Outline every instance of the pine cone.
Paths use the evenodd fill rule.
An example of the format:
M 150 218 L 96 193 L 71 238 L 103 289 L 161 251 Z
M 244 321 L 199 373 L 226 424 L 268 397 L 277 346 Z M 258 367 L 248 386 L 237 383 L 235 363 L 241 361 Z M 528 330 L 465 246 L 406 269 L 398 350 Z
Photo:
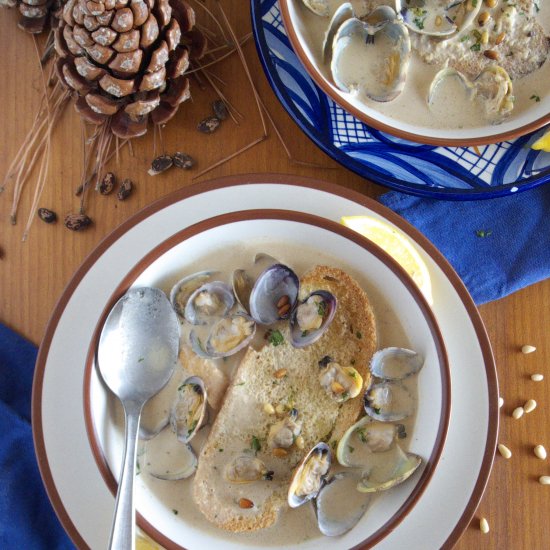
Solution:
M 14 7 L 17 6 L 20 13 L 18 25 L 21 29 L 33 34 L 40 34 L 46 27 L 55 9 L 57 2 L 53 0 L 0 0 L 0 6 Z
M 76 110 L 88 121 L 94 124 L 110 123 L 112 132 L 122 138 L 131 138 L 146 134 L 149 117 L 154 124 L 164 123 L 174 116 L 180 104 L 190 97 L 188 78 L 184 74 L 189 65 L 190 56 L 199 59 L 206 51 L 206 38 L 195 28 L 195 11 L 183 0 L 69 0 L 64 6 L 59 26 L 55 31 L 55 46 L 58 57 L 56 69 L 61 82 L 77 93 Z

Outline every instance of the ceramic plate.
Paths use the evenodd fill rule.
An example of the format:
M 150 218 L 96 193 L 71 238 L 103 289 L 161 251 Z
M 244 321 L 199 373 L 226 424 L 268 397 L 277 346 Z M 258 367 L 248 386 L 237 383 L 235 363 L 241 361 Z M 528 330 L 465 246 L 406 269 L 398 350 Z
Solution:
M 206 220 L 174 235 L 147 254 L 129 274 L 123 274 L 98 323 L 89 353 L 84 395 L 89 434 L 96 459 L 106 481 L 115 493 L 123 451 L 124 426 L 121 407 L 100 381 L 93 359 L 103 321 L 115 302 L 129 287 L 156 286 L 169 294 L 173 282 L 198 270 L 219 268 L 220 262 L 232 262 L 231 270 L 247 265 L 258 252 L 267 253 L 302 273 L 317 263 L 342 268 L 356 279 L 367 291 L 375 312 L 379 338 L 378 347 L 398 346 L 417 350 L 426 360 L 417 378 L 419 402 L 414 424 L 407 436 L 408 450 L 424 458 L 424 465 L 411 480 L 390 491 L 382 493 L 376 498 L 357 527 L 344 536 L 334 539 L 323 537 L 317 530 L 311 504 L 298 512 L 290 512 L 284 517 L 293 522 L 298 516 L 312 538 L 299 543 L 299 538 L 283 543 L 286 538 L 275 535 L 287 526 L 282 518 L 270 530 L 239 535 L 212 528 L 196 511 L 188 511 L 192 479 L 180 482 L 160 481 L 148 475 L 143 467 L 136 486 L 136 508 L 139 513 L 138 524 L 155 540 L 167 548 L 205 548 L 214 545 L 226 548 L 256 547 L 258 537 L 273 534 L 278 548 L 348 548 L 367 545 L 384 538 L 409 513 L 426 488 L 436 468 L 445 439 L 451 407 L 450 375 L 442 338 L 428 303 L 411 279 L 394 260 L 369 241 L 341 225 L 317 216 L 286 210 L 246 210 Z M 235 257 L 246 258 L 247 263 L 235 263 Z M 222 360 L 218 368 L 227 372 L 227 365 Z M 201 437 L 198 444 L 193 440 L 194 449 L 199 453 Z
M 398 526 L 377 544 L 376 548 L 396 548 L 407 544 L 410 549 L 430 549 L 453 544 L 468 524 L 482 495 L 494 456 L 498 426 L 498 392 L 495 367 L 487 337 L 476 308 L 456 274 L 434 247 L 414 229 L 391 211 L 357 193 L 315 180 L 263 176 L 237 176 L 181 190 L 151 205 L 121 225 L 95 249 L 78 270 L 56 306 L 39 352 L 33 391 L 33 428 L 39 465 L 50 498 L 64 526 L 78 547 L 103 548 L 107 545 L 115 499 L 102 478 L 87 440 L 82 391 L 88 350 L 97 321 L 124 273 L 129 273 L 144 256 L 182 229 L 213 216 L 245 209 L 277 208 L 298 210 L 338 221 L 342 215 L 370 214 L 389 221 L 411 237 L 428 266 L 433 290 L 433 312 L 443 335 L 449 359 L 454 401 L 446 440 L 439 465 L 421 498 Z M 468 433 L 468 446 L 464 445 L 464 433 Z
M 532 150 L 529 146 L 542 135 L 543 130 L 509 141 L 475 147 L 446 147 L 414 143 L 371 128 L 347 112 L 323 92 L 312 80 L 295 53 L 286 34 L 277 0 L 251 0 L 253 29 L 258 51 L 267 76 L 275 93 L 289 114 L 310 139 L 326 153 L 347 168 L 370 180 L 393 189 L 426 197 L 464 200 L 497 197 L 534 187 L 550 180 L 550 153 Z

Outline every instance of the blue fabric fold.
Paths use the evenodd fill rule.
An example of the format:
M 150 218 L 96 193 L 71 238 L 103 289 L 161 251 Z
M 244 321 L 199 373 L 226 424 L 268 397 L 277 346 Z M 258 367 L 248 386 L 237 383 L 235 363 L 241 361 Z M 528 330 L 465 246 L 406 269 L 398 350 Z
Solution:
M 35 346 L 6 327 L 0 324 L 0 431 L 2 438 L 0 445 L 0 547 L 4 550 L 68 550 L 74 547 L 59 522 L 53 510 L 42 483 L 35 457 L 30 421 L 31 417 L 31 399 L 32 381 L 37 351 Z
M 443 254 L 464 282 L 476 304 L 482 304 L 505 296 L 527 286 L 550 277 L 550 185 L 543 185 L 530 190 L 504 197 L 475 201 L 448 201 L 429 199 L 393 192 L 382 195 L 380 201 L 403 217 L 423 233 Z

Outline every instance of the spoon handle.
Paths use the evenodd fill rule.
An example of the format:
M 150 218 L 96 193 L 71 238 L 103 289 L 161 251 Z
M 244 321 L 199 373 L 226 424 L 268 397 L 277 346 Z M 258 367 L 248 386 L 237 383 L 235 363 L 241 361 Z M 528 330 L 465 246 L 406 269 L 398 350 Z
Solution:
M 137 440 L 142 404 L 133 401 L 123 403 L 125 415 L 125 443 L 121 475 L 119 482 L 115 507 L 115 514 L 111 531 L 109 546 L 110 550 L 133 550 L 135 546 L 135 509 L 133 499 L 133 493 L 135 473 Z

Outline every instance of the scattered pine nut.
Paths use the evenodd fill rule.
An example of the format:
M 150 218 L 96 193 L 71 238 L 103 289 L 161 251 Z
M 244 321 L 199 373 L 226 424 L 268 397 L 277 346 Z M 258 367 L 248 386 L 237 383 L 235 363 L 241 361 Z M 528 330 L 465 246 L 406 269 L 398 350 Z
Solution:
M 539 382 L 543 380 L 545 375 L 537 373 L 531 375 L 531 380 L 535 382 Z
M 279 404 L 275 407 L 275 411 L 277 415 L 283 415 L 286 411 L 286 409 L 284 405 L 283 404 Z
M 496 6 L 497 2 L 497 0 L 486 0 L 486 2 L 485 2 L 489 8 L 492 8 Z
M 536 457 L 542 460 L 546 460 L 547 454 L 545 447 L 542 445 L 538 445 L 534 447 L 533 451 Z
M 274 448 L 272 452 L 273 455 L 278 458 L 283 458 L 287 456 L 288 455 L 288 451 L 286 449 L 282 448 L 278 447 L 280 448 Z
M 276 414 L 275 413 L 275 409 L 271 403 L 265 403 L 263 408 L 266 413 L 270 415 Z
M 288 295 L 283 295 L 278 301 L 276 305 L 277 309 L 279 309 L 287 304 L 289 304 L 290 300 Z
M 249 499 L 245 498 L 240 498 L 238 502 L 240 508 L 247 509 L 253 508 L 254 507 L 254 503 Z
M 499 397 L 498 400 L 498 404 L 499 408 L 503 408 L 502 407 L 504 404 L 504 399 L 501 397 Z
M 536 351 L 536 347 L 531 345 L 523 345 L 521 349 L 522 353 L 527 354 L 531 353 L 535 351 Z
M 508 447 L 507 447 L 503 444 L 498 444 L 498 450 L 502 457 L 506 459 L 507 459 L 511 458 L 512 454 L 512 453 Z
M 278 379 L 280 379 L 286 376 L 287 374 L 287 369 L 285 368 L 281 368 L 274 372 L 274 377 Z
M 331 384 L 331 389 L 333 392 L 334 393 L 338 395 L 344 393 L 345 389 L 343 385 L 336 381 L 333 381 Z
M 525 412 L 523 407 L 518 407 L 513 410 L 512 415 L 514 419 L 518 419 L 522 417 L 524 413 Z
M 295 441 L 296 447 L 299 449 L 303 449 L 305 445 L 305 443 L 304 439 L 301 435 L 297 437 Z
M 530 399 L 524 404 L 523 408 L 526 413 L 529 413 L 533 411 L 537 406 L 536 400 Z
M 543 485 L 550 485 L 550 476 L 543 476 L 539 477 L 539 483 Z
M 507 33 L 503 32 L 498 35 L 497 36 L 495 40 L 495 45 L 500 45 L 504 40 L 506 36 L 506 34 Z
M 489 533 L 489 529 L 490 530 L 488 522 L 486 518 L 482 517 L 480 520 L 480 528 L 481 532 L 485 534 Z

